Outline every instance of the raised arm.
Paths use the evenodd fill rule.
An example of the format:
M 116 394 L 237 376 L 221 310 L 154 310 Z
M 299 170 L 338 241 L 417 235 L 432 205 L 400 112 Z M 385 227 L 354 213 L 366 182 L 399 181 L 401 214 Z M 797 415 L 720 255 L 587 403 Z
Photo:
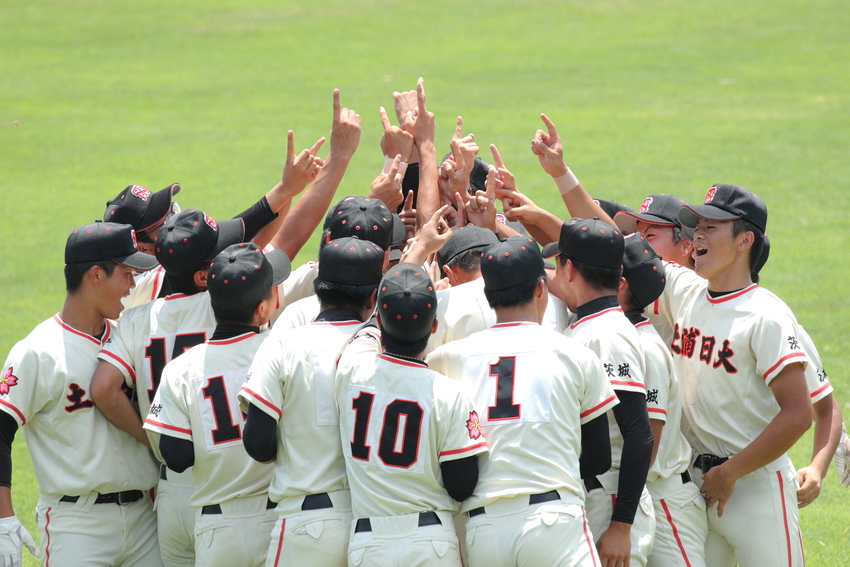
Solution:
M 417 112 L 412 129 L 416 146 L 419 152 L 420 161 L 419 170 L 420 179 L 416 205 L 418 225 L 423 226 L 440 206 L 436 159 L 436 150 L 434 145 L 435 129 L 435 121 L 434 114 L 428 111 L 425 104 L 426 100 L 423 78 L 420 78 L 417 84 Z

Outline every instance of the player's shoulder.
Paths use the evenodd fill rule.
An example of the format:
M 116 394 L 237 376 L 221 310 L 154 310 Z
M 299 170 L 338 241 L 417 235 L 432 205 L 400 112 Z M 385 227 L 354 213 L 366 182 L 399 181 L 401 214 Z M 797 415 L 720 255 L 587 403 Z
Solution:
M 64 343 L 60 338 L 63 331 L 57 316 L 53 316 L 41 322 L 32 329 L 28 334 L 13 345 L 9 352 L 9 359 L 16 358 L 38 356 L 42 353 L 48 354 L 61 352 L 61 347 Z

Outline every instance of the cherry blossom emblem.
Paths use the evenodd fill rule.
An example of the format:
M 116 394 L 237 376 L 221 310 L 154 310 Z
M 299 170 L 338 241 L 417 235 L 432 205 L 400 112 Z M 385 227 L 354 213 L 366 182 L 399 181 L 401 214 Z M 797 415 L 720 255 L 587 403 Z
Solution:
M 477 412 L 473 411 L 469 414 L 469 418 L 466 425 L 470 439 L 476 440 L 481 437 L 482 433 L 480 420 Z
M 16 385 L 18 378 L 12 374 L 14 368 L 9 367 L 0 379 L 0 394 L 7 394 L 12 386 Z

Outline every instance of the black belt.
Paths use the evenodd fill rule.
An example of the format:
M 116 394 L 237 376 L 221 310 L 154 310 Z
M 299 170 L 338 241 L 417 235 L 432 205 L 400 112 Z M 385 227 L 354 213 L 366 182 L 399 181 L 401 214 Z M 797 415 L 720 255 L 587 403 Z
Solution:
M 222 510 L 220 504 L 213 505 L 203 506 L 201 511 L 202 515 L 222 514 Z M 266 510 L 276 508 L 277 504 L 271 500 L 267 500 Z
M 432 512 L 424 512 L 419 514 L 418 527 L 421 527 L 441 524 L 439 517 L 435 512 L 431 511 Z M 372 528 L 371 523 L 369 518 L 362 518 L 357 520 L 355 529 L 355 533 L 366 532 L 371 532 Z
M 729 458 L 727 457 L 719 457 L 708 454 L 701 454 L 695 459 L 694 466 L 702 470 L 705 475 L 711 468 L 721 465 L 726 462 Z
M 143 498 L 143 492 L 140 490 L 128 490 L 130 491 L 117 492 L 104 494 L 100 494 L 96 497 L 95 504 L 112 503 L 121 505 L 135 502 Z M 80 496 L 67 496 L 67 495 L 60 498 L 60 502 L 75 503 L 80 499 Z
M 333 506 L 331 499 L 327 493 L 320 493 L 318 494 L 313 494 L 305 496 L 301 509 L 302 511 L 332 508 Z
M 688 470 L 687 470 L 681 473 L 682 484 L 686 484 L 693 481 L 692 480 Z
M 167 475 L 166 470 L 167 468 L 165 464 L 161 464 L 160 471 L 160 479 L 163 480 L 167 480 Z
M 556 489 L 549 492 L 529 495 L 529 505 L 533 505 L 551 501 L 560 500 L 560 496 Z M 474 517 L 479 515 L 485 513 L 485 507 L 480 507 L 469 511 L 469 517 Z
M 589 492 L 595 489 L 599 489 L 603 488 L 603 486 L 596 476 L 592 476 L 584 479 L 583 480 L 586 490 Z

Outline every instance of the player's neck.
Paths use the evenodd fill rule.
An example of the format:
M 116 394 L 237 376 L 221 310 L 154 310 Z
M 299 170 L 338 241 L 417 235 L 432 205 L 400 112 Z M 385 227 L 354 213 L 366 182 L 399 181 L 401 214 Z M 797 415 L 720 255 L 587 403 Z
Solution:
M 727 270 L 715 275 L 708 280 L 708 289 L 713 292 L 720 293 L 735 291 L 751 286 L 753 283 L 748 266 L 744 267 L 736 266 L 731 269 Z
M 79 292 L 67 295 L 62 308 L 59 313 L 60 319 L 67 325 L 76 330 L 91 336 L 97 337 L 103 333 L 106 322 L 104 318 L 96 307 L 83 296 L 85 295 Z
M 529 303 L 517 306 L 505 307 L 495 307 L 496 319 L 497 324 L 516 322 L 527 322 L 540 323 L 538 316 L 538 310 L 534 301 Z

